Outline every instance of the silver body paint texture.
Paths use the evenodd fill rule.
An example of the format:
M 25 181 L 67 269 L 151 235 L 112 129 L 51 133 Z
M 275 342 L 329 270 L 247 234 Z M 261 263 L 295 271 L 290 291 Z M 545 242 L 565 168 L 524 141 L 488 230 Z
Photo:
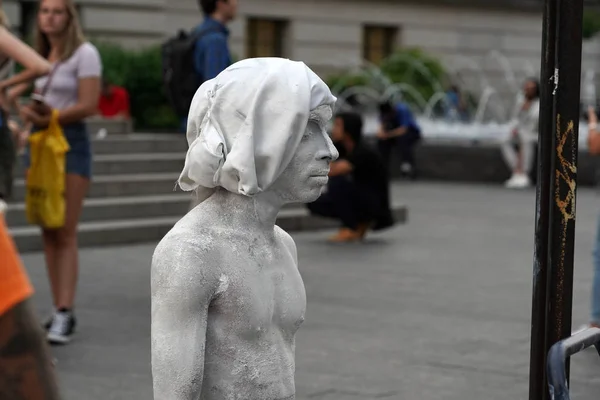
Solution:
M 192 104 L 187 136 L 190 147 L 179 183 L 182 189 L 199 192 L 199 204 L 180 220 L 156 247 L 152 260 L 152 369 L 155 400 L 290 400 L 295 398 L 295 334 L 306 316 L 306 293 L 299 270 L 295 243 L 287 233 L 275 225 L 277 214 L 285 203 L 311 202 L 317 199 L 326 184 L 329 163 L 339 157 L 325 130 L 325 124 L 330 119 L 335 99 L 325 84 L 302 63 L 275 58 L 245 60 L 233 65 L 216 78 L 201 85 Z

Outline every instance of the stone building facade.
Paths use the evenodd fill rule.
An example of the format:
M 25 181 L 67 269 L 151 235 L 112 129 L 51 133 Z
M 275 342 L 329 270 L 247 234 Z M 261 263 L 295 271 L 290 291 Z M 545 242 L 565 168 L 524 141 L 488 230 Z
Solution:
M 539 71 L 541 46 L 542 14 L 542 0 L 257 0 L 240 0 L 240 16 L 231 26 L 231 48 L 236 57 L 259 56 L 282 56 L 304 61 L 324 76 L 331 72 L 356 66 L 364 59 L 376 61 L 397 47 L 419 47 L 441 59 L 449 68 L 463 70 L 463 75 L 476 74 L 475 70 L 482 69 L 493 79 L 506 80 L 509 68 L 519 78 Z M 114 41 L 133 48 L 157 43 L 180 29 L 189 29 L 201 21 L 202 17 L 196 0 L 79 0 L 78 4 L 86 33 L 89 37 Z M 28 31 L 35 16 L 36 1 L 4 0 L 4 7 L 12 21 L 23 33 Z M 598 42 L 585 43 L 584 69 L 597 65 L 600 54 Z

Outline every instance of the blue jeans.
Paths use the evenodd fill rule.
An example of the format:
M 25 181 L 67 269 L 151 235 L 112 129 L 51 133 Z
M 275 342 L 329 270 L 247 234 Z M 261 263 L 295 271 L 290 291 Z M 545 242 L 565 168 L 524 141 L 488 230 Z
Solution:
M 590 323 L 600 324 L 600 219 L 599 217 L 597 230 L 595 247 L 593 253 L 593 257 L 594 273 L 592 285 L 591 308 L 591 316 Z
M 185 134 L 187 131 L 187 125 L 188 119 L 186 116 L 185 118 L 181 118 L 180 123 L 180 132 Z
M 66 154 L 66 174 L 75 174 L 90 179 L 92 174 L 92 156 L 91 141 L 85 123 L 75 123 L 63 126 L 64 135 L 71 149 Z M 27 146 L 23 159 L 25 168 L 29 168 L 30 164 L 30 157 L 29 146 Z

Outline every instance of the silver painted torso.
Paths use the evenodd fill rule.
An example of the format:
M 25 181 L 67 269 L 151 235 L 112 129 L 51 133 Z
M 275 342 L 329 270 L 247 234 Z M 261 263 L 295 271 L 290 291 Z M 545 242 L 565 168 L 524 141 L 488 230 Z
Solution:
M 200 399 L 205 400 L 255 399 L 268 400 L 294 399 L 295 395 L 294 376 L 295 333 L 304 319 L 306 304 L 305 288 L 297 267 L 295 244 L 290 236 L 278 227 L 273 230 L 256 229 L 252 224 L 231 224 L 227 217 L 218 218 L 222 213 L 221 206 L 209 199 L 186 215 L 165 237 L 157 247 L 153 260 L 152 278 L 153 294 L 153 370 L 156 400 Z M 161 287 L 173 287 L 184 302 L 170 301 L 164 319 L 177 318 L 187 324 L 154 321 L 160 317 Z M 201 327 L 205 318 L 205 335 L 189 333 L 190 326 L 199 325 L 197 332 L 204 331 Z M 201 386 L 194 388 L 199 379 L 190 368 L 202 368 Z M 212 293 L 201 301 L 196 302 L 195 293 L 201 293 L 207 289 Z M 188 361 L 176 366 L 172 364 L 182 357 L 190 357 Z M 174 351 L 181 356 L 174 357 L 168 353 Z

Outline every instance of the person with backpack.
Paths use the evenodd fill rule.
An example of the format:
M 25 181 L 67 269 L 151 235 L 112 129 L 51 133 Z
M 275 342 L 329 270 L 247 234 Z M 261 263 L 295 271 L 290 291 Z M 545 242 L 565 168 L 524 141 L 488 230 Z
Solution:
M 197 0 L 205 16 L 204 21 L 200 24 L 189 34 L 181 31 L 177 36 L 167 41 L 163 46 L 163 77 L 168 97 L 175 111 L 182 120 L 182 129 L 185 133 L 187 122 L 187 115 L 193 96 L 202 83 L 214 78 L 231 64 L 231 57 L 228 46 L 229 31 L 226 25 L 236 17 L 238 0 Z
M 205 17 L 204 21 L 194 29 L 190 35 L 183 32 L 166 42 L 162 47 L 163 63 L 163 77 L 168 98 L 174 109 L 181 119 L 182 123 L 181 128 L 184 133 L 187 129 L 187 115 L 193 98 L 200 85 L 206 81 L 213 79 L 231 64 L 231 57 L 228 46 L 229 29 L 225 26 L 236 17 L 238 0 L 198 0 Z M 190 210 L 198 204 L 195 196 L 191 201 Z

